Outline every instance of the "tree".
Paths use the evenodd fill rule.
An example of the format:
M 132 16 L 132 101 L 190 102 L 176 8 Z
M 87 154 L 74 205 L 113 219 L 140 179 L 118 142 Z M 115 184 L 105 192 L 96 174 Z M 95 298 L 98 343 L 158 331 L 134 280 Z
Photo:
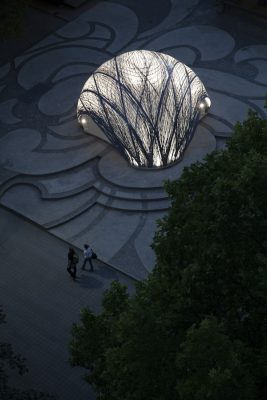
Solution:
M 8 381 L 8 375 L 7 370 L 12 369 L 17 370 L 20 375 L 22 375 L 28 372 L 28 370 L 25 364 L 25 359 L 19 354 L 14 352 L 11 344 L 0 342 L 0 399 L 3 400 L 56 400 L 56 397 L 48 395 L 42 392 L 37 392 L 33 390 L 23 391 L 10 387 Z M 6 317 L 1 307 L 0 308 L 0 325 L 6 322 Z
M 95 389 L 101 388 L 101 392 L 109 396 L 109 379 L 106 375 L 106 357 L 105 353 L 106 349 L 111 348 L 117 344 L 118 340 L 116 337 L 117 324 L 121 315 L 124 311 L 128 309 L 129 299 L 126 286 L 120 285 L 118 281 L 114 281 L 111 286 L 110 290 L 106 292 L 103 301 L 104 312 L 100 315 L 96 317 L 88 308 L 81 310 L 81 326 L 74 324 L 72 329 L 73 337 L 70 347 L 72 356 L 71 360 L 71 364 L 75 366 L 79 365 L 87 369 L 89 373 L 85 378 L 88 383 L 93 385 Z
M 250 111 L 247 121 L 236 124 L 233 136 L 225 150 L 208 155 L 203 162 L 199 162 L 185 169 L 179 180 L 166 183 L 166 189 L 172 202 L 168 215 L 159 222 L 153 245 L 157 256 L 157 263 L 154 270 L 145 281 L 138 283 L 135 296 L 128 298 L 124 289 L 118 283 L 104 297 L 102 314 L 96 316 L 87 311 L 90 318 L 73 327 L 71 349 L 71 357 L 75 364 L 87 368 L 87 380 L 94 385 L 99 399 L 124 400 L 202 400 L 206 399 L 215 400 L 264 400 L 267 396 L 267 199 L 267 121 Z M 99 328 L 99 336 L 96 343 L 91 334 Z M 125 301 L 120 300 L 123 290 Z M 111 313 L 113 318 L 105 318 Z
M 176 361 L 179 379 L 177 383 L 177 391 L 182 399 L 189 400 L 200 400 L 209 398 L 222 399 L 233 399 L 240 400 L 253 398 L 254 384 L 248 369 L 244 368 L 246 361 L 249 357 L 248 351 L 244 346 L 243 342 L 236 340 L 231 340 L 224 332 L 223 324 L 219 324 L 215 317 L 203 319 L 199 326 L 193 325 L 187 332 L 185 341 L 181 344 Z

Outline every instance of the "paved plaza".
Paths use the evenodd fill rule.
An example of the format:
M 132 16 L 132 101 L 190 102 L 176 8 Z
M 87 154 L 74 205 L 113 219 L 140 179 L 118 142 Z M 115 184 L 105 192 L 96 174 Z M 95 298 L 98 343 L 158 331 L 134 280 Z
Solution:
M 152 25 L 147 14 L 148 27 L 142 17 L 142 10 L 136 6 L 136 10 L 126 6 L 127 2 L 99 2 L 10 62 L 0 68 L 1 170 L 1 203 L 34 221 L 55 235 L 81 248 L 84 242 L 92 244 L 102 259 L 142 279 L 154 266 L 155 258 L 150 246 L 158 219 L 164 216 L 169 206 L 169 201 L 163 187 L 164 180 L 178 178 L 184 167 L 197 160 L 201 160 L 205 154 L 223 146 L 235 123 L 245 118 L 249 107 L 264 115 L 264 97 L 267 90 L 267 30 L 265 21 L 256 21 L 248 15 L 236 16 L 218 13 L 215 2 L 191 0 L 174 0 L 171 5 L 167 0 L 164 15 L 161 2 L 158 11 L 164 16 Z M 83 85 L 93 70 L 105 61 L 116 55 L 134 49 L 156 50 L 173 56 L 188 65 L 197 73 L 207 89 L 212 102 L 210 113 L 201 123 L 181 163 L 160 171 L 134 169 L 107 143 L 91 135 L 85 134 L 77 123 L 76 114 L 77 100 Z
M 79 322 L 79 313 L 82 308 L 89 305 L 94 312 L 100 312 L 103 293 L 110 285 L 113 280 L 118 280 L 128 286 L 130 294 L 134 292 L 134 281 L 126 276 L 98 261 L 94 261 L 95 273 L 90 272 L 88 266 L 84 272 L 78 268 L 76 281 L 72 280 L 66 270 L 67 262 L 68 244 L 52 235 L 48 232 L 34 224 L 30 223 L 4 208 L 0 208 L 0 247 L 1 267 L 0 302 L 7 316 L 7 323 L 1 327 L 1 339 L 13 345 L 15 351 L 20 353 L 25 357 L 29 373 L 22 377 L 17 374 L 12 374 L 12 384 L 21 388 L 38 390 L 58 395 L 59 400 L 91 400 L 95 398 L 92 389 L 80 378 L 85 372 L 79 368 L 72 368 L 69 364 L 68 344 L 71 338 L 70 330 L 73 322 Z M 80 260 L 82 255 L 80 251 Z
M 71 372 L 67 362 L 66 344 L 69 338 L 69 326 L 78 318 L 79 308 L 88 304 L 98 312 L 103 291 L 117 277 L 133 287 L 133 278 L 144 279 L 153 268 L 156 259 L 150 246 L 159 219 L 165 215 L 170 205 L 164 186 L 164 181 L 179 178 L 184 168 L 214 150 L 223 148 L 236 122 L 245 119 L 249 107 L 265 117 L 264 100 L 267 89 L 267 21 L 233 9 L 222 13 L 214 0 L 153 0 L 142 1 L 114 0 L 110 1 L 95 1 L 92 6 L 82 11 L 75 19 L 60 25 L 58 29 L 11 60 L 0 65 L 0 203 L 4 208 L 0 209 L 1 233 L 1 254 L 4 279 L 1 285 L 1 303 L 6 305 L 9 321 L 6 337 L 12 337 L 9 329 L 14 329 L 18 335 L 13 335 L 20 351 L 25 354 L 34 370 L 27 383 L 35 382 L 40 389 L 54 392 L 53 388 L 58 386 L 61 400 L 93 398 L 92 392 L 81 384 L 77 373 Z M 104 62 L 121 53 L 140 49 L 155 50 L 173 56 L 193 69 L 205 85 L 212 103 L 209 114 L 201 122 L 181 162 L 168 168 L 157 171 L 132 168 L 109 144 L 94 136 L 84 133 L 76 121 L 77 101 L 83 85 L 93 71 Z M 102 267 L 93 277 L 88 273 L 75 285 L 65 277 L 65 254 L 69 243 L 81 249 L 85 242 L 90 243 L 101 260 L 118 270 Z M 40 354 L 44 361 L 40 364 Z

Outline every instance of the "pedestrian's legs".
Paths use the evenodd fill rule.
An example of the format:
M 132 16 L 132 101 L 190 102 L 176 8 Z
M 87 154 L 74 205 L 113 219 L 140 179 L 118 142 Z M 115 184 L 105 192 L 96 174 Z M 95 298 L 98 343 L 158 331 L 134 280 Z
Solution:
M 87 257 L 88 258 L 85 258 L 83 263 L 81 269 L 85 270 L 85 266 L 87 262 L 89 262 L 92 273 L 94 270 L 93 264 L 91 258 Z
M 71 275 L 71 264 L 72 263 L 68 262 L 67 270 L 70 275 Z
M 93 271 L 94 273 L 94 269 L 91 257 L 89 258 L 88 258 L 90 265 L 92 273 Z
M 67 270 L 73 279 L 77 278 L 76 277 L 76 264 L 70 262 L 68 266 Z
M 85 268 L 85 266 L 87 259 L 85 258 L 81 268 L 82 269 L 84 270 Z

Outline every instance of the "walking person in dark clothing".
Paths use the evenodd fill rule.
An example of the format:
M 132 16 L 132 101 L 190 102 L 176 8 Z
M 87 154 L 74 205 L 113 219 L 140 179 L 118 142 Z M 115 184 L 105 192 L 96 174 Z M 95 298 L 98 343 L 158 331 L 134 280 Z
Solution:
M 79 260 L 78 256 L 74 250 L 73 248 L 69 248 L 68 257 L 68 265 L 67 270 L 71 276 L 74 280 L 76 279 L 76 275 L 77 271 L 76 264 L 77 264 Z
M 94 269 L 92 261 L 92 258 L 93 252 L 91 248 L 88 244 L 84 244 L 84 261 L 82 266 L 81 269 L 85 270 L 85 266 L 87 262 L 90 264 L 91 271 L 92 271 L 93 273 Z

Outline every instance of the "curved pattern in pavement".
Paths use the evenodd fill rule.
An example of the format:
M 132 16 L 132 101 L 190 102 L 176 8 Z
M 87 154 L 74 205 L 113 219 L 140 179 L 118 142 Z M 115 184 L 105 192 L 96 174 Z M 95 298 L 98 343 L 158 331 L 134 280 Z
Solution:
M 219 26 L 210 25 L 207 17 L 199 18 L 200 10 L 206 10 L 208 16 L 216 12 L 203 2 L 173 0 L 168 15 L 157 26 L 140 29 L 138 16 L 129 8 L 115 2 L 101 2 L 27 51 L 13 62 L 0 67 L 0 150 L 1 203 L 32 219 L 56 235 L 80 247 L 86 242 L 90 243 L 103 260 L 107 261 L 142 279 L 153 267 L 155 258 L 150 246 L 156 226 L 156 221 L 165 214 L 169 206 L 169 201 L 163 187 L 165 180 L 178 178 L 185 166 L 202 159 L 209 152 L 222 148 L 235 123 L 245 118 L 249 107 L 266 116 L 264 108 L 264 97 L 267 90 L 267 48 L 266 44 L 267 29 L 263 30 L 261 44 L 258 35 L 240 40 L 233 36 L 231 23 L 221 16 Z M 82 86 L 94 69 L 107 60 L 122 52 L 135 49 L 154 50 L 169 54 L 190 66 L 198 74 L 208 91 L 213 104 L 210 113 L 201 123 L 181 162 L 171 167 L 158 171 L 137 170 L 129 166 L 111 146 L 91 135 L 85 135 L 76 122 L 76 105 Z

